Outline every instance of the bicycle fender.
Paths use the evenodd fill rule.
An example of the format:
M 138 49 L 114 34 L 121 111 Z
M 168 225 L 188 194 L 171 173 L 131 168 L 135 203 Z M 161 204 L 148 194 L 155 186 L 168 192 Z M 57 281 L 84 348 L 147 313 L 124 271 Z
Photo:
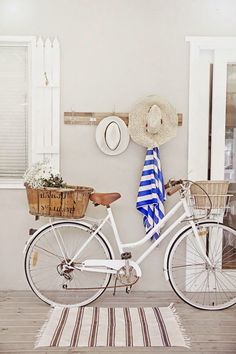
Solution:
M 70 224 L 76 223 L 83 227 L 84 227 L 85 230 L 93 230 L 93 225 L 87 222 L 78 220 L 74 219 L 76 220 L 62 220 L 54 221 L 53 223 L 49 223 L 45 224 L 38 229 L 37 230 L 27 241 L 25 245 L 23 250 L 23 254 L 25 254 L 27 249 L 35 237 L 40 233 L 53 225 L 56 225 L 64 223 L 72 223 Z M 115 258 L 113 249 L 112 248 L 110 243 L 105 235 L 100 231 L 99 230 L 98 234 L 103 240 L 107 245 L 111 252 L 112 259 L 114 259 Z

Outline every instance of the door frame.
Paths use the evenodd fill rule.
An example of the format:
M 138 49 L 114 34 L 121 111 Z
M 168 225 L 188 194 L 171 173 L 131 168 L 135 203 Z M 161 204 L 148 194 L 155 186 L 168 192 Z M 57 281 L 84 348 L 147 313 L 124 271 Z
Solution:
M 189 42 L 190 48 L 189 73 L 189 103 L 188 148 L 188 178 L 194 180 L 204 180 L 208 179 L 208 166 L 209 158 L 211 158 L 211 179 L 224 179 L 224 164 L 225 122 L 226 86 L 227 60 L 236 53 L 236 37 L 197 37 L 191 36 L 186 38 L 186 42 Z M 206 52 L 210 53 L 213 65 L 212 109 L 212 130 L 214 130 L 211 143 L 212 149 L 212 153 L 209 157 L 209 94 L 206 99 L 207 82 L 209 84 L 209 67 L 203 65 L 201 59 Z
M 225 133 L 226 105 L 227 64 L 230 62 L 236 62 L 236 37 L 192 37 L 186 37 L 186 42 L 189 42 L 190 49 L 189 70 L 189 103 L 188 148 L 188 179 L 193 181 L 210 179 L 219 180 L 224 180 L 224 163 Z M 215 241 L 222 244 L 222 236 Z M 209 121 L 210 111 L 211 109 L 211 127 Z M 188 252 L 188 242 L 187 244 L 187 254 Z M 213 64 L 212 70 L 210 64 Z M 215 285 L 210 284 L 212 288 Z

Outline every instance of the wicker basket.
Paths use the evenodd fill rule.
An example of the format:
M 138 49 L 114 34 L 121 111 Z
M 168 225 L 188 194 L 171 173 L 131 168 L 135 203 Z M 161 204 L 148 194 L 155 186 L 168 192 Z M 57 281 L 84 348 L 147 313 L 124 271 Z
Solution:
M 212 206 L 212 209 L 225 209 L 226 206 L 228 201 L 228 196 L 227 191 L 228 193 L 229 182 L 227 181 L 196 181 L 196 182 L 199 186 L 205 190 L 208 195 L 208 197 L 197 185 L 193 184 L 192 183 L 190 190 L 192 195 L 194 199 L 195 208 L 198 209 L 208 209 Z M 210 205 L 209 198 L 210 198 L 212 205 Z
M 26 185 L 26 188 L 30 214 L 41 216 L 53 217 L 72 218 L 82 218 L 85 214 L 89 200 L 89 196 L 93 191 L 93 189 L 89 187 L 77 186 L 68 186 L 65 188 L 47 188 L 37 189 L 31 188 Z

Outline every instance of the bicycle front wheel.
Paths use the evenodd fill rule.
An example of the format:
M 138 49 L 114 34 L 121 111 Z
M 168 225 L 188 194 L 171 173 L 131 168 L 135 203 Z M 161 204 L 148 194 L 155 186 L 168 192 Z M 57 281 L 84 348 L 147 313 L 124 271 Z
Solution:
M 236 238 L 236 231 L 228 226 L 215 222 L 204 222 L 197 225 L 203 251 L 209 258 L 212 264 L 211 267 L 206 261 L 193 232 L 192 227 L 185 231 L 176 239 L 171 248 L 168 257 L 168 271 L 170 284 L 179 297 L 192 306 L 200 309 L 211 310 L 218 310 L 228 308 L 236 303 L 236 256 L 235 252 Z
M 74 260 L 70 268 L 66 266 L 74 257 L 79 249 L 83 246 L 90 236 L 91 229 L 75 221 L 56 222 L 46 227 L 38 234 L 33 239 L 26 249 L 25 258 L 25 272 L 28 283 L 36 295 L 45 302 L 53 306 L 84 306 L 90 303 L 99 297 L 105 290 L 109 283 L 112 275 L 107 273 L 90 272 L 84 271 L 78 269 L 85 259 L 111 259 L 112 255 L 111 251 L 102 236 L 98 234 L 83 249 L 79 256 Z

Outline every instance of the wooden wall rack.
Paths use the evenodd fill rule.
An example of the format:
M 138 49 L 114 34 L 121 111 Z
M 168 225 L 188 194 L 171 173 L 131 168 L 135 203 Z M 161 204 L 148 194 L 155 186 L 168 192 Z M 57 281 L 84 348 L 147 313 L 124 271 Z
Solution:
M 73 111 L 69 112 L 64 112 L 64 123 L 66 124 L 87 125 L 98 125 L 101 120 L 106 117 L 114 115 L 119 117 L 124 121 L 127 126 L 128 124 L 129 115 L 128 113 L 112 112 L 102 112 L 104 113 L 96 112 L 78 112 Z M 178 126 L 182 126 L 183 122 L 183 115 L 182 113 L 178 113 Z

